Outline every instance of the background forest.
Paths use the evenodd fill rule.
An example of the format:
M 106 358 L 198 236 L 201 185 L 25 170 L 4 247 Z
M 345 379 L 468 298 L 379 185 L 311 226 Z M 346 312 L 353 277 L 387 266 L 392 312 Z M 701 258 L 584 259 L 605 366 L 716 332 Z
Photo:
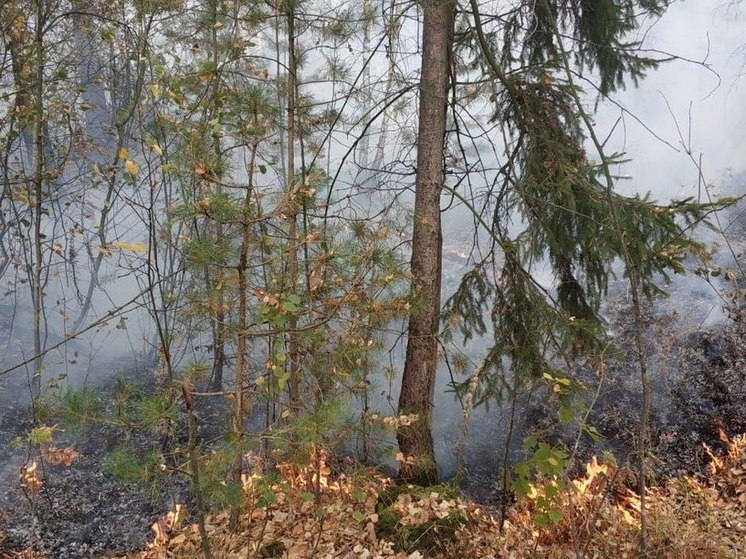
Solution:
M 654 116 L 632 110 L 623 101 L 658 70 L 675 63 L 719 81 L 705 51 L 692 58 L 648 46 L 647 35 L 667 26 L 668 11 L 689 9 L 665 0 L 320 1 L 166 0 L 0 0 L 0 337 L 0 384 L 3 506 L 0 553 L 24 548 L 58 557 L 84 557 L 142 547 L 151 524 L 156 537 L 148 553 L 178 556 L 177 543 L 193 543 L 181 556 L 257 556 L 322 557 L 320 543 L 297 550 L 270 530 L 273 508 L 292 505 L 326 519 L 330 506 L 351 500 L 347 514 L 362 530 L 346 551 L 328 550 L 328 557 L 472 555 L 442 543 L 460 527 L 476 531 L 457 540 L 476 542 L 490 529 L 533 557 L 549 532 L 581 525 L 572 495 L 598 489 L 583 505 L 608 521 L 631 556 L 660 556 L 661 550 L 658 489 L 666 478 L 700 472 L 711 458 L 713 475 L 739 470 L 743 446 L 734 437 L 746 429 L 744 356 L 742 172 L 734 158 L 723 186 L 709 184 L 691 124 L 663 96 L 675 133 L 660 133 Z M 651 185 L 627 180 L 626 129 L 635 126 L 645 132 Z M 597 511 L 626 491 L 635 496 L 629 531 Z M 100 484 L 99 501 L 76 505 L 64 487 Z M 456 504 L 458 487 L 495 509 L 492 525 L 471 505 Z M 673 150 L 688 166 L 666 174 L 652 164 Z M 411 518 L 430 506 L 437 521 L 413 537 Z M 594 556 L 575 531 L 573 550 L 546 557 Z M 700 556 L 737 557 L 744 548 L 724 543 Z M 505 536 L 511 513 L 532 527 Z M 107 523 L 129 530 L 131 538 L 101 536 Z M 375 465 L 405 485 L 394 486 L 366 469 Z M 184 504 L 195 529 L 180 533 Z M 746 486 L 726 479 L 740 503 Z M 113 510 L 122 494 L 140 504 Z M 736 2 L 721 11 L 738 22 Z M 71 523 L 84 536 L 61 535 Z M 353 551 L 367 536 L 374 547 Z M 400 494 L 406 485 L 431 489 Z M 407 499 L 421 507 L 398 510 Z

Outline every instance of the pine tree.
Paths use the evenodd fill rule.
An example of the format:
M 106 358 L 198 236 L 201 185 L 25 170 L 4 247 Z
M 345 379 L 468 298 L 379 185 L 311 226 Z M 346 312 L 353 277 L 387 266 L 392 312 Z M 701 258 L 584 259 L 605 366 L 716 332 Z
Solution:
M 455 13 L 454 3 L 449 0 L 426 0 L 422 5 L 424 16 L 422 62 L 421 68 L 417 168 L 411 267 L 413 306 L 409 321 L 407 351 L 398 409 L 400 415 L 417 415 L 416 421 L 399 427 L 397 437 L 404 459 L 401 463 L 399 475 L 404 480 L 429 485 L 437 480 L 433 441 L 430 426 L 438 350 L 437 337 L 439 326 L 441 302 L 442 241 L 440 199 L 444 182 L 443 163 L 447 105 Z

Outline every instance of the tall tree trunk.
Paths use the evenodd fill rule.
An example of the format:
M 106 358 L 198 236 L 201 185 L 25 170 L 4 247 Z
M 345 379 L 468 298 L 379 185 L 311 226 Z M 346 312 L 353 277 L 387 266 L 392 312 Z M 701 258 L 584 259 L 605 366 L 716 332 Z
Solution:
M 444 179 L 443 164 L 447 103 L 455 11 L 455 4 L 450 0 L 423 0 L 422 7 L 424 14 L 423 43 L 420 92 L 417 172 L 411 267 L 414 302 L 408 328 L 408 343 L 399 403 L 399 414 L 416 414 L 419 418 L 411 424 L 400 426 L 397 433 L 399 447 L 405 459 L 401 463 L 399 475 L 405 481 L 428 485 L 437 481 L 437 475 L 431 426 L 431 418 L 437 362 L 437 338 L 440 314 L 442 237 L 441 233 L 440 200 Z
M 218 266 L 215 275 L 215 286 L 217 286 L 217 310 L 214 321 L 213 330 L 213 342 L 214 348 L 212 378 L 212 389 L 216 391 L 223 391 L 224 373 L 227 359 L 226 352 L 227 334 L 225 302 L 225 294 L 222 286 L 223 282 L 223 271 L 222 266 Z M 211 106 L 210 111 L 210 121 L 220 117 L 221 74 L 217 71 L 220 66 L 220 46 L 218 40 L 218 14 L 219 4 L 216 0 L 210 3 L 210 9 L 212 13 L 211 39 L 212 63 L 216 73 L 213 77 Z M 223 195 L 222 178 L 222 164 L 223 154 L 221 134 L 213 132 L 213 148 L 216 161 L 220 162 L 215 194 L 219 197 Z M 215 233 L 217 246 L 223 246 L 225 242 L 224 227 L 222 221 L 217 221 Z
M 43 363 L 41 355 L 46 341 L 45 330 L 46 316 L 44 298 L 44 282 L 45 284 L 42 222 L 43 204 L 43 186 L 45 171 L 45 143 L 44 132 L 45 112 L 44 96 L 45 66 L 44 35 L 45 16 L 43 2 L 36 0 L 34 52 L 36 59 L 36 73 L 34 87 L 34 173 L 32 183 L 32 195 L 28 197 L 33 209 L 33 246 L 32 291 L 34 362 L 33 381 L 33 397 L 34 421 L 37 420 L 37 401 L 41 396 Z
M 287 178 L 288 203 L 290 208 L 288 214 L 289 224 L 288 273 L 288 291 L 291 295 L 298 292 L 298 248 L 299 244 L 297 228 L 298 212 L 296 201 L 295 184 L 295 158 L 296 124 L 297 70 L 295 35 L 295 14 L 294 7 L 291 3 L 288 8 L 287 17 L 288 52 L 287 73 L 288 77 L 287 90 Z M 296 416 L 299 412 L 301 406 L 300 397 L 300 349 L 297 317 L 292 313 L 288 322 L 288 341 L 289 391 L 290 409 Z

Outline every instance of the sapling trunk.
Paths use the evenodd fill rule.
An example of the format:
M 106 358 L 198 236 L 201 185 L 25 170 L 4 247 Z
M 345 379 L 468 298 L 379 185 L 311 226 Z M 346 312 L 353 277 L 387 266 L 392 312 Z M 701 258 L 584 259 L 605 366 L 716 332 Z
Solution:
M 198 529 L 200 536 L 200 544 L 204 559 L 212 559 L 212 555 L 211 548 L 205 522 L 206 512 L 203 493 L 200 482 L 200 472 L 199 468 L 200 452 L 198 444 L 197 431 L 197 418 L 194 406 L 194 401 L 191 388 L 185 379 L 182 383 L 182 394 L 187 411 L 188 419 L 188 450 L 189 467 L 191 482 L 195 497 L 195 502 L 197 509 L 197 519 Z

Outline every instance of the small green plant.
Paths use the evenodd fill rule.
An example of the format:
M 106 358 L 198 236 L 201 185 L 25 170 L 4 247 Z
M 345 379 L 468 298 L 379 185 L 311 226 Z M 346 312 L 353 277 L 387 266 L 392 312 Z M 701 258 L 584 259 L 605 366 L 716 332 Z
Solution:
M 69 388 L 62 392 L 58 397 L 58 402 L 57 413 L 59 414 L 61 425 L 66 429 L 81 432 L 85 432 L 90 426 L 94 422 L 101 418 L 102 406 L 101 400 L 92 387 L 83 387 L 78 389 Z
M 37 445 L 48 444 L 53 442 L 53 435 L 54 427 L 44 426 L 34 427 L 29 433 L 28 436 L 28 442 L 32 445 Z
M 132 407 L 132 419 L 138 424 L 154 433 L 158 433 L 163 432 L 168 424 L 174 422 L 178 419 L 178 414 L 173 401 L 164 394 L 160 393 L 159 394 L 147 395 L 135 400 Z
M 116 408 L 115 413 L 118 420 L 123 418 L 137 392 L 137 386 L 133 383 L 122 377 L 118 377 L 116 381 L 114 396 L 114 403 Z
M 108 454 L 104 463 L 104 471 L 117 478 L 133 484 L 155 483 L 161 470 L 161 465 L 163 462 L 163 456 L 156 451 L 151 451 L 143 456 L 138 455 L 133 449 L 121 446 L 114 449 Z
M 553 447 L 545 442 L 538 441 L 535 437 L 528 437 L 524 443 L 524 450 L 529 453 L 528 459 L 515 466 L 514 473 L 513 487 L 518 498 L 528 499 L 532 501 L 536 510 L 534 521 L 539 528 L 546 528 L 561 521 L 563 513 L 563 501 L 562 496 L 567 487 L 565 476 L 568 464 L 568 454 L 562 449 Z M 537 483 L 536 477 L 538 473 L 541 483 Z
M 240 484 L 226 479 L 226 474 L 230 469 L 236 452 L 240 452 L 238 447 L 230 447 L 221 449 L 203 457 L 200 463 L 200 485 L 206 501 L 221 508 L 230 508 L 240 503 L 243 495 L 243 490 Z

